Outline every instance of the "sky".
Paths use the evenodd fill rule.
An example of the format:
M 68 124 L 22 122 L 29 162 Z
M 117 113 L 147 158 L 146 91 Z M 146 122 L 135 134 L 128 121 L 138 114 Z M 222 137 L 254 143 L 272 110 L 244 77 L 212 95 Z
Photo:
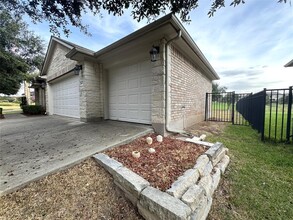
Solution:
M 231 1 L 226 1 L 226 7 L 217 11 L 213 17 L 209 18 L 207 14 L 210 7 L 211 1 L 199 0 L 199 6 L 190 13 L 191 23 L 182 23 L 220 77 L 220 80 L 215 82 L 228 88 L 228 91 L 243 92 L 257 92 L 265 88 L 271 89 L 280 88 L 287 88 L 293 85 L 293 67 L 285 68 L 284 65 L 293 59 L 293 5 L 281 3 L 277 3 L 277 0 L 245 0 L 246 3 L 235 7 L 229 5 Z M 148 24 L 147 19 L 140 22 L 134 21 L 130 15 L 130 11 L 126 11 L 124 15 L 120 17 L 115 17 L 102 12 L 102 16 L 95 16 L 89 13 L 83 16 L 83 23 L 89 25 L 89 30 L 93 36 L 87 36 L 82 33 L 76 28 L 71 28 L 72 32 L 68 38 L 61 34 L 62 38 L 92 50 L 97 51 L 131 33 Z M 28 17 L 24 20 L 29 23 L 29 28 L 42 37 L 48 45 L 51 34 L 47 23 L 32 24 Z

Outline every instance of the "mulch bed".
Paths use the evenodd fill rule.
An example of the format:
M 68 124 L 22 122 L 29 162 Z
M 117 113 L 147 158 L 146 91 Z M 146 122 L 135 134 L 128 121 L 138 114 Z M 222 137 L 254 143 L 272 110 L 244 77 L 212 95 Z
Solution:
M 67 220 L 84 219 L 115 220 L 125 219 L 138 220 L 143 219 L 130 202 L 126 200 L 120 192 L 116 190 L 112 176 L 95 162 L 93 159 L 88 159 L 83 162 L 68 169 L 45 177 L 29 184 L 25 187 L 17 191 L 4 196 L 0 197 L 0 220 L 7 220 L 40 219 L 54 220 L 59 219 L 69 219 Z
M 105 151 L 106 154 L 120 162 L 125 166 L 145 179 L 154 187 L 164 191 L 171 187 L 172 183 L 187 170 L 194 166 L 197 158 L 207 150 L 204 146 L 194 144 L 175 139 L 175 137 L 165 137 L 162 143 L 157 142 L 156 138 L 156 134 L 150 134 L 127 144 Z M 131 155 L 133 151 L 139 151 L 141 155 L 139 158 L 135 158 Z M 150 145 L 147 145 L 146 138 L 151 136 L 154 142 Z M 157 151 L 154 153 L 149 153 L 148 150 L 151 147 Z

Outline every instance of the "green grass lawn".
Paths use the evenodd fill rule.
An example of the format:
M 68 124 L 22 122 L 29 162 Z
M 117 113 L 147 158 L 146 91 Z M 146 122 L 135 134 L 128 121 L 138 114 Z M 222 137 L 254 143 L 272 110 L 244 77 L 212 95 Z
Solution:
M 0 102 L 0 108 L 3 108 L 3 112 L 4 116 L 6 114 L 21 113 L 22 113 L 22 109 L 20 107 L 19 103 L 5 102 Z
M 276 103 L 272 103 L 272 105 L 266 105 L 265 120 L 265 138 L 269 139 L 273 141 L 285 141 L 286 139 L 287 120 L 288 110 L 288 104 L 281 105 L 283 104 L 276 105 Z M 222 102 L 218 102 L 214 101 L 210 107 L 210 113 L 208 116 L 210 120 L 227 121 L 232 121 L 232 105 L 228 105 L 228 103 Z M 236 104 L 234 107 L 234 124 L 248 125 L 250 123 L 244 119 L 240 113 L 236 111 Z M 293 126 L 293 119 L 291 122 L 291 131 Z
M 293 145 L 277 144 L 261 142 L 258 133 L 248 126 L 238 126 L 228 125 L 224 133 L 216 136 L 209 137 L 208 141 L 214 142 L 218 141 L 222 142 L 229 148 L 231 161 L 218 189 L 215 194 L 212 210 L 208 219 L 293 219 Z
M 286 104 L 285 103 L 284 107 L 281 105 L 276 106 L 276 104 L 273 104 L 271 110 L 269 105 L 266 106 L 265 123 L 265 137 L 273 139 L 275 139 L 278 141 L 282 140 L 286 140 L 287 119 L 288 115 L 288 105 Z M 291 121 L 291 128 L 293 126 Z

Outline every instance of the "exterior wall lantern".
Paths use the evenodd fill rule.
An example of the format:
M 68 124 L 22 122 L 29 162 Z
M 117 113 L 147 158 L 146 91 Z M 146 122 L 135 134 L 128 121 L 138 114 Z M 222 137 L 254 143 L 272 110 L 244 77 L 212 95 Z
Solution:
M 41 84 L 41 88 L 44 89 L 46 88 L 46 82 L 42 82 Z
M 154 62 L 158 60 L 159 56 L 160 47 L 158 46 L 153 46 L 149 53 L 150 53 L 151 62 Z
M 82 65 L 76 65 L 74 68 L 74 73 L 75 75 L 79 75 L 79 73 L 80 73 L 82 69 Z

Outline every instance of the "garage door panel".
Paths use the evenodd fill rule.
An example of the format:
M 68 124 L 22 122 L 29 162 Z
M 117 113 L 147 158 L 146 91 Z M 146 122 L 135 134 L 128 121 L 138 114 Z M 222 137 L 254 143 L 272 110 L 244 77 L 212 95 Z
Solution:
M 152 78 L 150 62 L 146 61 L 138 64 L 132 65 L 127 67 L 109 71 L 109 119 L 142 123 L 151 124 L 151 84 Z
M 135 78 L 136 79 L 132 79 L 128 80 L 128 89 L 138 89 L 139 85 L 139 79 Z
M 149 76 L 145 76 L 141 78 L 140 81 L 140 86 L 143 87 L 150 87 L 151 85 L 151 78 Z
M 80 117 L 79 94 L 79 77 L 77 76 L 71 76 L 70 78 L 66 78 L 51 85 L 51 87 L 53 98 L 53 114 L 66 116 L 78 118 Z

